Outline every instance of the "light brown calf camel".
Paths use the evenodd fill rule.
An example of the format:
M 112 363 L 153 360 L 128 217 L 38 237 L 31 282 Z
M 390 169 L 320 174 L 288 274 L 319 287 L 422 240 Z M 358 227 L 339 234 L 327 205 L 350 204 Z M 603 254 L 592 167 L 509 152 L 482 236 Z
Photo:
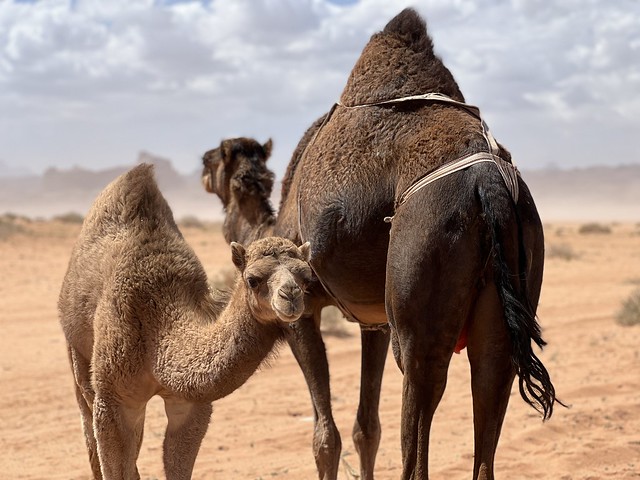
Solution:
M 163 450 L 165 474 L 168 479 L 189 479 L 212 412 L 211 402 L 232 393 L 251 376 L 283 333 L 278 323 L 296 321 L 304 312 L 304 292 L 312 276 L 308 263 L 309 244 L 298 247 L 286 239 L 270 237 L 253 243 L 246 249 L 240 244 L 232 243 L 232 259 L 241 274 L 229 298 L 222 300 L 211 293 L 203 267 L 178 230 L 169 207 L 154 181 L 151 165 L 140 165 L 112 182 L 97 199 L 87 216 L 72 254 L 59 299 L 60 319 L 67 343 L 91 466 L 95 479 L 139 479 L 136 463 L 141 445 L 146 404 L 153 395 L 163 397 L 168 421 Z

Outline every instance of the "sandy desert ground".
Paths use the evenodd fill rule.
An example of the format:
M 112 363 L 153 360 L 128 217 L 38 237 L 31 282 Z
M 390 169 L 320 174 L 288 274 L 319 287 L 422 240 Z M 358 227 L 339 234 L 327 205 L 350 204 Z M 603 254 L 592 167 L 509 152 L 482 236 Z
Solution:
M 496 458 L 496 473 L 502 479 L 640 479 L 640 326 L 622 327 L 614 319 L 623 300 L 640 287 L 640 224 L 610 224 L 611 234 L 578 234 L 580 224 L 555 223 L 546 225 L 548 256 L 539 314 L 548 346 L 541 355 L 553 377 L 559 397 L 572 408 L 558 408 L 550 421 L 543 423 L 535 412 L 522 401 L 514 388 Z M 0 242 L 0 479 L 89 479 L 90 473 L 62 334 L 58 323 L 56 305 L 58 292 L 79 225 L 52 221 L 28 222 L 18 219 L 19 229 L 5 226 Z M 214 405 L 214 415 L 195 466 L 194 479 L 312 479 L 317 477 L 310 446 L 312 431 L 311 405 L 304 380 L 287 346 L 283 346 L 277 359 L 250 379 L 242 388 Z M 471 398 L 466 352 L 453 357 L 447 390 L 436 416 L 431 445 L 431 469 L 433 479 L 470 479 L 473 460 Z M 357 458 L 350 437 L 358 399 L 360 344 L 357 326 L 341 322 L 342 335 L 325 335 L 330 364 L 334 413 L 343 438 L 343 457 L 340 479 L 352 479 L 349 467 L 357 467 Z M 380 414 L 383 432 L 376 468 L 378 479 L 394 479 L 400 476 L 399 425 L 402 377 L 389 353 L 383 386 Z M 143 479 L 164 478 L 160 454 L 165 423 L 161 400 L 155 398 L 149 405 L 139 468 Z M 217 227 L 191 228 L 183 230 L 212 277 L 230 268 L 229 251 Z

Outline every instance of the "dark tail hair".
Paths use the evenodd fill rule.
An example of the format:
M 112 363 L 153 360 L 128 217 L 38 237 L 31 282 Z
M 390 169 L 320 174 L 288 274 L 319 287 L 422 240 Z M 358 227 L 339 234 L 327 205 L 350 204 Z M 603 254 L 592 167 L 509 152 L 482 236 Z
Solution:
M 523 240 L 522 225 L 514 202 L 509 198 L 510 205 L 505 205 L 507 192 L 479 187 L 478 192 L 484 214 L 487 221 L 493 245 L 495 280 L 499 296 L 503 305 L 507 327 L 512 343 L 512 362 L 519 379 L 519 389 L 523 400 L 542 414 L 545 420 L 551 417 L 556 402 L 564 406 L 556 397 L 555 390 L 548 372 L 533 350 L 532 341 L 542 349 L 546 344 L 541 335 L 541 330 L 536 318 L 535 309 L 532 305 L 527 291 L 526 276 L 527 261 Z M 505 229 L 497 212 L 506 208 L 511 209 L 516 218 L 518 239 L 518 275 L 511 273 L 504 256 L 504 246 L 501 238 Z

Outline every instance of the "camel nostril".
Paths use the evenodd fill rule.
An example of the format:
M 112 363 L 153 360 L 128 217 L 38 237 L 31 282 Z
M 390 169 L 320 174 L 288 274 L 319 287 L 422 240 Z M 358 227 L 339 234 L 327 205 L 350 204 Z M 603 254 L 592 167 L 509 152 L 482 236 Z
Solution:
M 284 288 L 279 289 L 278 294 L 281 298 L 287 301 L 292 302 L 301 295 L 302 291 L 297 284 L 295 285 Z
M 278 292 L 279 297 L 283 298 L 285 300 L 290 301 L 291 299 L 290 295 L 289 295 L 282 289 L 281 288 Z

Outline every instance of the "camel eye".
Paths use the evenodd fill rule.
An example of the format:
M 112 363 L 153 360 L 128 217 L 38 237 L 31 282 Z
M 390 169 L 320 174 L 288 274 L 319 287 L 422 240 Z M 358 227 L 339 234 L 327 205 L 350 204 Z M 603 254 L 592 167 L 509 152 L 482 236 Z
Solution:
M 247 284 L 250 289 L 255 289 L 257 288 L 259 284 L 259 280 L 255 277 L 248 277 L 246 280 Z

